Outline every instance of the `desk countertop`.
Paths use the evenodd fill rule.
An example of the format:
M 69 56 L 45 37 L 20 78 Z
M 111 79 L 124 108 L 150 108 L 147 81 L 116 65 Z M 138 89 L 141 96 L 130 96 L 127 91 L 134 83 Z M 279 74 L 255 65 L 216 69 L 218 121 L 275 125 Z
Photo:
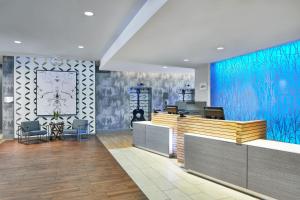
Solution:
M 188 114 L 184 116 L 186 117 L 180 117 L 179 114 L 169 114 L 165 112 L 159 112 L 157 113 L 153 113 L 154 117 L 156 115 L 160 116 L 158 115 L 173 116 L 178 117 L 180 119 L 188 119 L 193 118 L 200 119 L 205 121 L 222 122 L 236 123 L 241 124 L 245 124 L 254 123 L 262 121 L 266 121 L 264 120 L 251 120 L 245 121 L 229 120 L 224 119 L 226 120 L 212 119 L 202 117 L 204 116 L 198 115 L 190 115 Z
M 283 151 L 300 154 L 300 145 L 298 144 L 294 144 L 276 141 L 262 139 L 258 139 L 253 141 L 242 143 L 245 145 L 259 147 L 263 148 L 276 150 Z M 204 135 L 201 135 L 201 133 L 197 134 L 187 133 L 184 134 L 197 137 L 201 137 L 204 138 L 211 139 L 228 142 L 235 143 L 236 143 L 234 140 L 217 137 Z
M 133 122 L 136 123 L 146 125 L 156 126 L 159 127 L 170 128 L 170 127 L 163 125 L 154 124 L 150 121 L 137 121 Z
M 300 154 L 300 145 L 298 144 L 294 144 L 282 142 L 269 140 L 259 139 L 248 142 L 243 143 L 250 146 L 252 146 L 259 147 L 276 150 L 283 151 Z
M 208 139 L 212 139 L 220 141 L 228 142 L 232 143 L 236 143 L 236 141 L 231 139 L 228 139 L 219 137 L 204 135 L 200 133 L 202 132 L 199 132 L 199 134 L 188 133 L 184 133 L 184 135 L 194 136 L 196 137 L 200 137 Z

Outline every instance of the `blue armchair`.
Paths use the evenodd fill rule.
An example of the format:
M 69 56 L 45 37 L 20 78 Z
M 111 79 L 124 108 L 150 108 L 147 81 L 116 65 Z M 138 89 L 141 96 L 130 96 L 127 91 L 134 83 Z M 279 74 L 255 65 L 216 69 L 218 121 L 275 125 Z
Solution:
M 46 126 L 46 130 L 41 130 L 41 125 L 40 127 L 39 121 L 24 121 L 26 122 L 21 122 L 21 124 L 18 128 L 17 133 L 18 137 L 18 141 L 19 143 L 30 144 L 31 141 L 34 141 L 30 139 L 37 139 L 41 141 L 43 136 L 48 140 L 48 129 Z
M 65 138 L 67 136 L 76 136 L 77 140 L 80 141 L 82 140 L 82 136 L 87 136 L 87 138 L 88 138 L 90 134 L 89 131 L 89 125 L 88 120 L 75 119 L 72 124 L 72 125 L 71 129 L 65 129 L 63 132 L 63 138 Z

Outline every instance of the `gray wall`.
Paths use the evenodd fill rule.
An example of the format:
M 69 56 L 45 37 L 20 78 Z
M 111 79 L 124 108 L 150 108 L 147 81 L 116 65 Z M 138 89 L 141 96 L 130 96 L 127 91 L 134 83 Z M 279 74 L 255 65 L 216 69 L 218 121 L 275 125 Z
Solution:
M 152 73 L 130 72 L 113 72 L 103 73 L 98 72 L 96 75 L 96 130 L 113 130 L 128 129 L 129 127 L 132 113 L 130 112 L 129 105 L 129 95 L 128 91 L 130 87 L 134 87 L 138 83 L 142 82 L 148 87 L 152 87 L 152 109 L 163 109 L 163 93 L 166 92 L 170 95 L 168 99 L 169 104 L 175 104 L 175 102 L 179 100 L 179 96 L 176 91 L 177 89 L 182 88 L 185 84 L 189 84 L 194 88 L 195 76 L 193 73 L 180 74 L 172 73 Z M 7 56 L 3 58 L 3 97 L 8 96 L 14 96 L 14 56 Z M 14 103 L 2 103 L 3 107 L 3 133 L 5 138 L 13 138 L 14 132 Z
M 198 101 L 203 101 L 207 102 L 207 105 L 210 105 L 210 64 L 203 64 L 199 66 L 198 66 L 195 71 L 195 100 Z M 200 88 L 201 85 L 205 84 L 206 84 L 206 88 Z
M 187 83 L 194 87 L 195 77 L 194 73 L 181 74 L 171 73 L 152 73 L 130 72 L 98 72 L 96 75 L 96 127 L 98 131 L 109 130 L 128 129 L 130 124 L 131 116 L 132 115 L 129 108 L 129 95 L 128 91 L 130 87 L 134 87 L 140 82 L 144 83 L 146 87 L 152 87 L 152 109 L 163 109 L 163 93 L 166 92 L 169 94 L 168 98 L 169 104 L 175 104 L 179 96 L 176 91 L 178 89 L 183 87 Z
M 4 56 L 3 59 L 3 64 L 2 69 L 3 69 L 2 90 L 2 95 L 3 97 L 14 96 L 14 57 L 12 56 Z M 2 100 L 2 106 L 3 106 L 2 110 L 2 114 L 3 118 L 2 125 L 3 136 L 5 139 L 9 139 L 14 137 L 14 104 L 12 103 L 4 103 Z
M 2 79 L 3 75 L 2 70 L 2 64 L 0 64 L 0 101 L 1 99 L 0 106 L 0 136 L 2 133 L 2 121 L 3 123 L 2 118 L 2 104 L 3 100 L 2 95 Z

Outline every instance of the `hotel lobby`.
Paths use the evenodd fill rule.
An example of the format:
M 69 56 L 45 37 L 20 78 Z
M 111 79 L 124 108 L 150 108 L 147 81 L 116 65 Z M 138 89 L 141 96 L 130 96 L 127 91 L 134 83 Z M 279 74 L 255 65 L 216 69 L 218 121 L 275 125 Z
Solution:
M 294 0 L 221 0 L 30 0 L 0 0 L 0 85 L 1 89 L 0 140 L 0 200 L 177 200 L 298 200 L 300 196 L 300 23 L 300 1 Z

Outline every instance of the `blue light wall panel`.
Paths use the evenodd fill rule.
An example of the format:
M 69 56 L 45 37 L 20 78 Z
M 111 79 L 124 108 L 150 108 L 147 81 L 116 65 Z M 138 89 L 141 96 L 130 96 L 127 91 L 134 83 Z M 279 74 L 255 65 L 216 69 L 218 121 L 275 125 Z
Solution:
M 300 144 L 300 41 L 287 44 L 259 51 L 249 54 L 229 59 L 211 64 L 211 102 L 212 106 L 220 106 L 224 107 L 226 120 L 246 120 L 267 119 L 267 139 Z

